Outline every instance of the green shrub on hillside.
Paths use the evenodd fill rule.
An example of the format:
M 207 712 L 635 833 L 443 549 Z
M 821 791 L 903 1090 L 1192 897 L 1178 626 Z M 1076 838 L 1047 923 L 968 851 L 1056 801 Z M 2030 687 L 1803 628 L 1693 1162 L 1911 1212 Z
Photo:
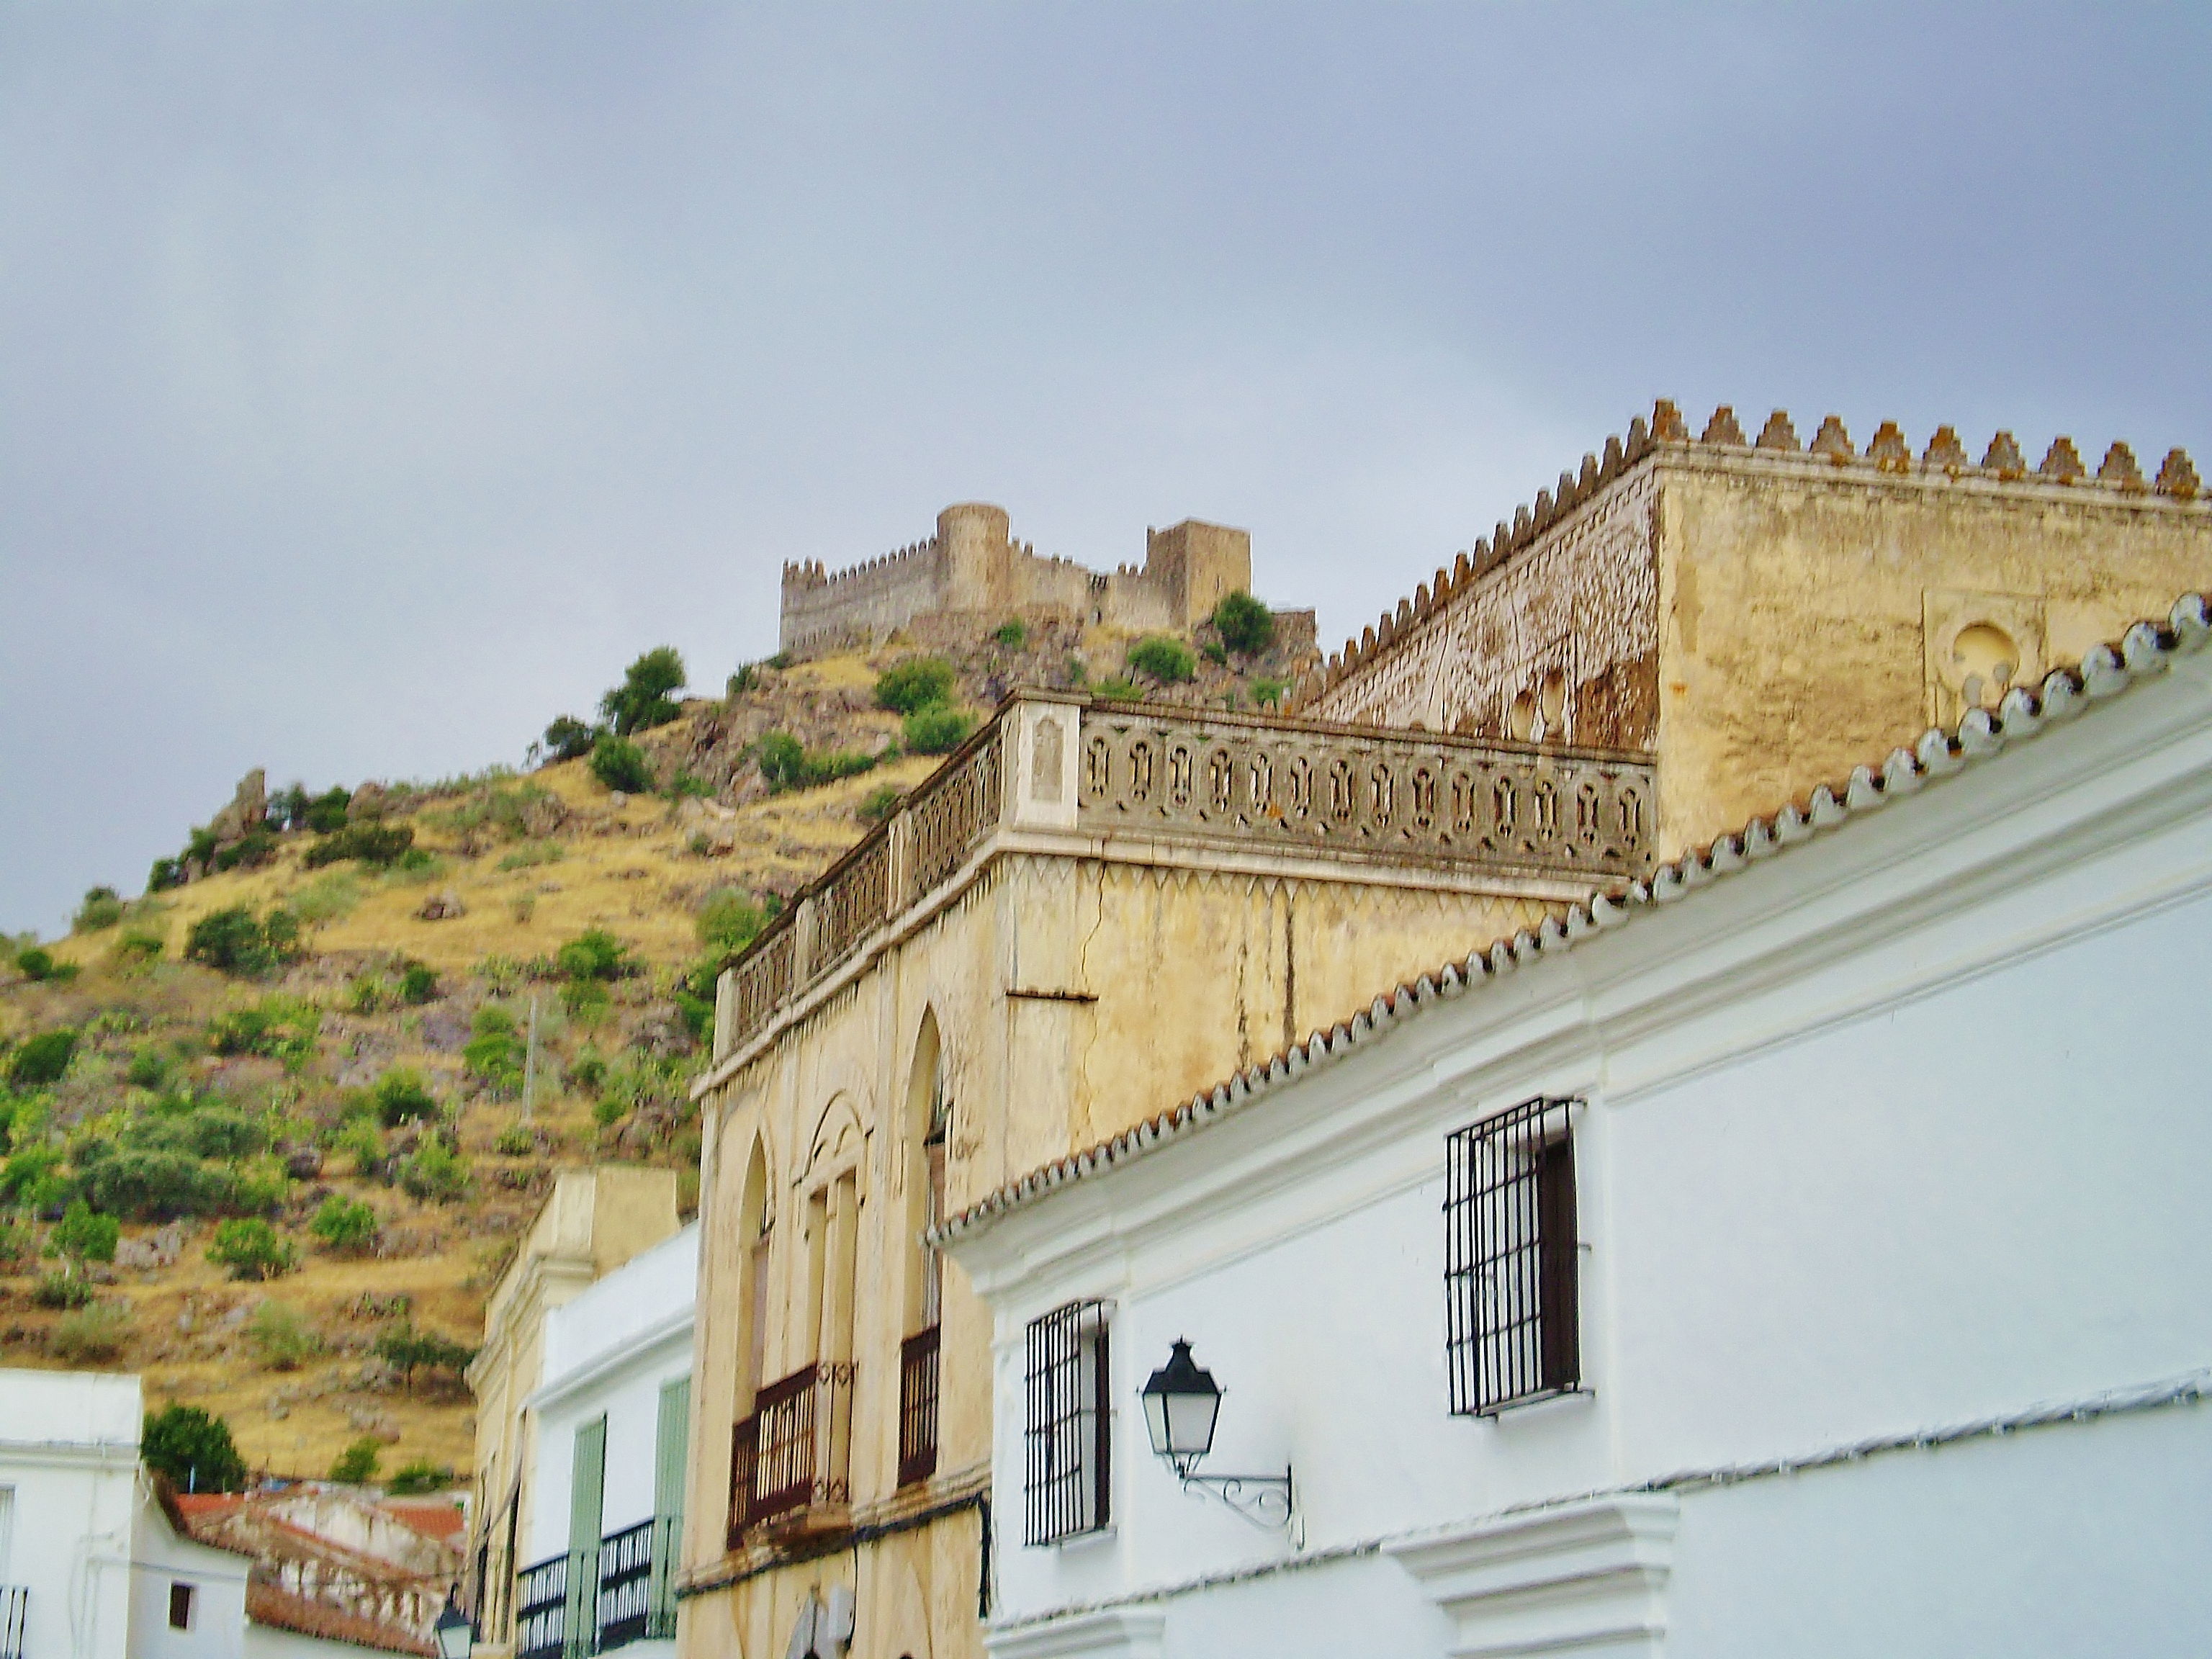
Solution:
M 126 907 L 114 888 L 102 885 L 88 890 L 72 919 L 72 933 L 98 932 L 114 926 L 123 920 Z
M 472 1037 L 463 1051 L 464 1068 L 485 1085 L 496 1097 L 506 1097 L 520 1091 L 526 1058 L 525 1039 L 517 1035 L 514 1018 L 509 1011 L 495 1004 L 487 1004 L 477 1010 L 471 1021 Z
M 112 948 L 110 955 L 112 965 L 126 973 L 137 971 L 159 958 L 166 948 L 166 938 L 161 933 L 142 927 L 125 928 Z
M 184 955 L 217 971 L 235 976 L 258 976 L 267 973 L 299 955 L 297 920 L 289 911 L 273 908 L 264 918 L 257 918 L 247 907 L 234 906 L 211 912 L 195 921 L 188 933 Z
M 734 888 L 720 888 L 708 894 L 694 924 L 698 943 L 708 951 L 725 955 L 733 954 L 745 949 L 764 927 L 768 918 L 765 910 L 744 893 Z
M 1188 647 L 1176 641 L 1162 636 L 1148 636 L 1130 647 L 1127 659 L 1129 667 L 1164 685 L 1189 681 L 1195 673 L 1195 659 Z
M 237 1183 L 229 1171 L 185 1153 L 167 1150 L 125 1146 L 108 1149 L 96 1156 L 81 1153 L 82 1176 L 89 1198 L 105 1210 L 141 1221 L 219 1213 L 232 1206 Z
M 376 1213 L 368 1203 L 334 1194 L 325 1199 L 310 1223 L 310 1233 L 328 1249 L 342 1255 L 366 1250 L 374 1242 L 379 1229 Z
M 7 1081 L 17 1089 L 38 1088 L 57 1083 L 65 1075 L 80 1039 L 78 1030 L 62 1026 L 34 1036 L 20 1043 L 7 1058 Z
M 420 1201 L 453 1202 L 465 1195 L 470 1184 L 470 1167 L 467 1161 L 437 1133 L 425 1133 L 413 1152 L 398 1166 L 398 1182 L 403 1189 Z
M 591 929 L 562 945 L 555 960 L 560 971 L 570 980 L 596 980 L 610 981 L 634 975 L 639 969 L 620 939 L 604 929 Z
M 94 1299 L 94 1290 L 86 1279 L 71 1269 L 64 1267 L 43 1275 L 33 1290 L 32 1298 L 35 1305 L 52 1310 L 81 1309 Z
M 1024 647 L 1027 642 L 1028 632 L 1026 625 L 1019 617 L 1008 619 L 994 631 L 992 637 L 995 643 L 1006 648 L 1018 650 Z
M 278 1060 L 295 1073 L 313 1057 L 321 1015 L 319 1006 L 298 998 L 279 993 L 267 995 L 253 1005 L 229 1009 L 217 1015 L 208 1026 L 207 1041 L 210 1052 L 219 1055 L 248 1054 Z
M 263 823 L 250 830 L 240 840 L 217 849 L 211 861 L 214 868 L 219 872 L 263 867 L 274 860 L 280 848 L 280 837 L 275 830 Z
M 911 753 L 928 755 L 947 754 L 960 745 L 975 728 L 975 717 L 969 711 L 942 704 L 924 708 L 907 715 L 903 723 L 904 746 Z
M 459 1484 L 454 1469 L 417 1458 L 402 1465 L 386 1485 L 386 1492 L 392 1496 L 425 1495 L 446 1491 Z
M 379 1121 L 388 1128 L 405 1122 L 433 1121 L 440 1115 L 439 1104 L 421 1073 L 410 1067 L 393 1067 L 382 1073 L 370 1094 Z
M 371 1118 L 358 1118 L 344 1125 L 331 1142 L 332 1150 L 346 1154 L 352 1161 L 355 1175 L 365 1179 L 382 1176 L 386 1151 L 383 1139 Z
M 1098 681 L 1091 689 L 1096 696 L 1103 701 L 1140 701 L 1145 694 L 1140 688 L 1125 677 L 1113 676 Z
M 1211 618 L 1225 647 L 1249 656 L 1264 652 L 1274 642 L 1274 617 L 1268 606 L 1248 592 L 1241 590 L 1226 594 L 1218 604 Z
M 596 1094 L 604 1085 L 607 1073 L 607 1061 L 596 1048 L 587 1044 L 568 1067 L 568 1079 L 571 1086 L 586 1094 Z
M 34 982 L 66 983 L 75 978 L 79 971 L 78 964 L 58 961 L 43 947 L 33 945 L 18 951 L 15 959 L 16 967 L 29 980 Z
M 302 866 L 312 869 L 345 860 L 353 860 L 372 868 L 388 869 L 400 861 L 413 848 L 415 831 L 410 824 L 349 823 L 316 841 L 301 856 Z
M 398 988 L 401 1000 L 410 1006 L 420 1006 L 434 999 L 439 994 L 439 981 L 435 971 L 424 963 L 410 961 L 402 970 Z
M 79 1261 L 112 1262 L 119 1240 L 120 1228 L 116 1217 L 93 1212 L 81 1197 L 72 1202 L 49 1238 L 50 1249 Z
M 876 683 L 873 697 L 879 707 L 904 715 L 923 708 L 949 701 L 957 679 L 951 664 L 933 656 L 906 659 L 882 673 Z
M 380 1333 L 373 1346 L 377 1356 L 401 1374 L 404 1385 L 411 1392 L 412 1380 L 416 1370 L 444 1370 L 458 1380 L 476 1355 L 477 1350 L 430 1332 L 418 1332 L 410 1322 L 404 1321 Z
M 869 771 L 890 755 L 864 755 L 854 750 L 806 750 L 796 738 L 787 732 L 773 732 L 765 735 L 755 749 L 761 775 L 774 793 L 814 787 Z
M 1256 706 L 1272 708 L 1279 704 L 1287 689 L 1287 683 L 1280 679 L 1262 677 L 1252 679 L 1249 688 Z
M 149 1469 L 166 1476 L 177 1491 L 187 1492 L 221 1492 L 243 1490 L 248 1472 L 234 1445 L 227 1421 L 198 1407 L 173 1403 L 144 1419 L 140 1455 Z
M 884 784 L 870 792 L 855 809 L 856 817 L 864 824 L 872 825 L 882 823 L 892 814 L 903 797 L 903 793 L 896 785 Z
M 205 1255 L 209 1263 L 227 1268 L 236 1279 L 265 1280 L 293 1270 L 297 1265 L 297 1250 L 265 1220 L 257 1218 L 227 1219 L 217 1225 Z
M 647 754 L 638 744 L 612 734 L 599 735 L 591 753 L 590 768 L 595 778 L 607 789 L 633 794 L 649 793 L 653 787 L 653 775 Z
M 573 716 L 565 714 L 556 718 L 545 729 L 543 740 L 545 751 L 556 760 L 573 760 L 590 754 L 600 733 L 600 729 Z
M 304 829 L 319 835 L 330 835 L 343 830 L 347 825 L 351 798 L 350 792 L 341 787 L 334 787 L 307 802 L 301 816 L 289 827 Z
M 362 1437 L 349 1443 L 330 1467 L 329 1480 L 343 1485 L 364 1486 L 374 1481 L 380 1459 L 380 1443 L 374 1437 Z
M 665 646 L 645 652 L 629 666 L 623 684 L 608 691 L 601 699 L 600 712 L 611 723 L 616 734 L 624 738 L 677 719 L 682 709 L 671 695 L 684 687 L 688 674 L 679 653 L 673 647 Z

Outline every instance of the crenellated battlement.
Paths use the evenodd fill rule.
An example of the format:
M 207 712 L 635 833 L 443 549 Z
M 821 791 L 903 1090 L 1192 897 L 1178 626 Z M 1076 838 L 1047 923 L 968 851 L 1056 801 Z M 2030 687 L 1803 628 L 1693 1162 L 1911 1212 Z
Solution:
M 1039 556 L 1033 543 L 1012 538 L 1006 510 L 989 503 L 961 503 L 944 509 L 933 536 L 834 573 L 815 559 L 783 564 L 780 641 L 783 651 L 800 655 L 864 646 L 924 616 L 969 615 L 994 624 L 1011 615 L 1040 611 L 1133 629 L 1187 629 L 1207 615 L 1224 593 L 1251 586 L 1249 538 L 1246 532 L 1189 520 L 1165 530 L 1148 530 L 1145 564 L 1101 573 L 1062 555 Z
M 1772 410 L 1755 440 L 1747 438 L 1732 405 L 1720 404 L 1695 438 L 1674 401 L 1659 399 L 1650 421 L 1633 419 L 1626 435 L 1609 435 L 1601 453 L 1586 453 L 1577 471 L 1562 472 L 1554 489 L 1544 489 L 1433 575 L 1301 680 L 1288 706 L 1310 709 L 1338 686 L 1366 671 L 1468 587 L 1528 549 L 1656 453 L 1687 461 L 1733 465 L 1783 473 L 1815 463 L 1834 469 L 1838 479 L 1920 481 L 1936 485 L 2014 486 L 2011 494 L 2069 491 L 2064 499 L 2197 506 L 2203 494 L 2202 480 L 2186 450 L 2172 447 L 2148 479 L 2130 443 L 2115 440 L 2092 477 L 2071 435 L 2055 436 L 2039 464 L 2031 469 L 2013 432 L 1997 430 L 1977 465 L 1953 425 L 1939 425 L 1916 459 L 1899 422 L 1883 420 L 1863 451 L 1857 449 L 1843 420 L 1831 412 L 1820 422 L 1809 443 L 1802 443 L 1788 410 Z

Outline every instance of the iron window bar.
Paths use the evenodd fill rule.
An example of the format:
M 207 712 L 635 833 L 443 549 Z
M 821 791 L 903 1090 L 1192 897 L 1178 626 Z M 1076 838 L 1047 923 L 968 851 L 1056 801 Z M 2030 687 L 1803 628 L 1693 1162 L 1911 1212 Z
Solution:
M 1449 1135 L 1445 1199 L 1447 1352 L 1451 1413 L 1488 1417 L 1512 1406 L 1580 1390 L 1577 1235 L 1572 1120 L 1583 1101 L 1538 1096 Z
M 904 1339 L 901 1347 L 898 1485 L 902 1487 L 927 1480 L 935 1473 L 938 1460 L 940 1328 L 934 1324 Z
M 672 1637 L 675 1631 L 675 1603 L 672 1576 L 681 1526 L 681 1516 L 655 1516 L 604 1538 L 599 1547 L 596 1614 L 597 1650 L 604 1653 L 636 1640 Z
M 1074 1302 L 1029 1323 L 1025 1330 L 1024 1538 L 1030 1545 L 1043 1545 L 1104 1528 L 1110 1521 L 1110 1425 L 1108 1304 L 1100 1300 Z
M 848 1438 L 854 1365 L 850 1362 L 818 1362 L 758 1390 L 753 1413 L 733 1430 L 729 1540 L 734 1549 L 745 1533 L 767 1523 L 821 1506 L 843 1505 L 850 1501 L 844 1455 Z

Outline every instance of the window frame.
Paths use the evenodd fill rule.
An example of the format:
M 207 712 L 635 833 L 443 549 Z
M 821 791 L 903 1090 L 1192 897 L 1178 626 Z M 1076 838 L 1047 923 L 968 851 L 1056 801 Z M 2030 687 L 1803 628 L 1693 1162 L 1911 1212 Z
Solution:
M 197 1584 L 185 1581 L 172 1580 L 169 1586 L 167 1624 L 170 1629 L 188 1632 L 193 1630 L 198 1597 Z
M 1453 1132 L 1447 1138 L 1445 1216 L 1446 1368 L 1451 1414 L 1486 1418 L 1540 1400 L 1584 1392 L 1580 1347 L 1579 1237 L 1575 1124 L 1587 1103 L 1579 1097 L 1536 1096 Z
M 1028 1323 L 1024 1330 L 1024 1542 L 1031 1547 L 1050 1545 L 1104 1532 L 1111 1527 L 1112 1425 L 1110 1303 L 1093 1298 L 1071 1302 Z

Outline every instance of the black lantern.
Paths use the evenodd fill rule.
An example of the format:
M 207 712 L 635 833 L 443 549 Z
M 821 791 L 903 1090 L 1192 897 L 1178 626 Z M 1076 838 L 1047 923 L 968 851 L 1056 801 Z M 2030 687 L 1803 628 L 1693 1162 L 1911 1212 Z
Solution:
M 435 1622 L 434 1631 L 440 1659 L 469 1659 L 474 1644 L 474 1632 L 471 1621 L 450 1598 Z
M 1202 1474 L 1195 1472 L 1195 1465 L 1210 1452 L 1223 1393 L 1210 1372 L 1196 1364 L 1188 1340 L 1176 1339 L 1168 1362 L 1153 1372 L 1139 1393 L 1152 1450 L 1171 1466 L 1186 1491 L 1206 1491 L 1249 1521 L 1267 1527 L 1288 1527 L 1292 1514 L 1292 1492 L 1290 1471 L 1280 1476 Z
M 1194 1364 L 1188 1340 L 1179 1338 L 1174 1341 L 1169 1362 L 1152 1374 L 1140 1393 L 1148 1434 L 1154 1454 L 1171 1462 L 1179 1475 L 1185 1475 L 1211 1449 L 1222 1393 L 1209 1372 Z

